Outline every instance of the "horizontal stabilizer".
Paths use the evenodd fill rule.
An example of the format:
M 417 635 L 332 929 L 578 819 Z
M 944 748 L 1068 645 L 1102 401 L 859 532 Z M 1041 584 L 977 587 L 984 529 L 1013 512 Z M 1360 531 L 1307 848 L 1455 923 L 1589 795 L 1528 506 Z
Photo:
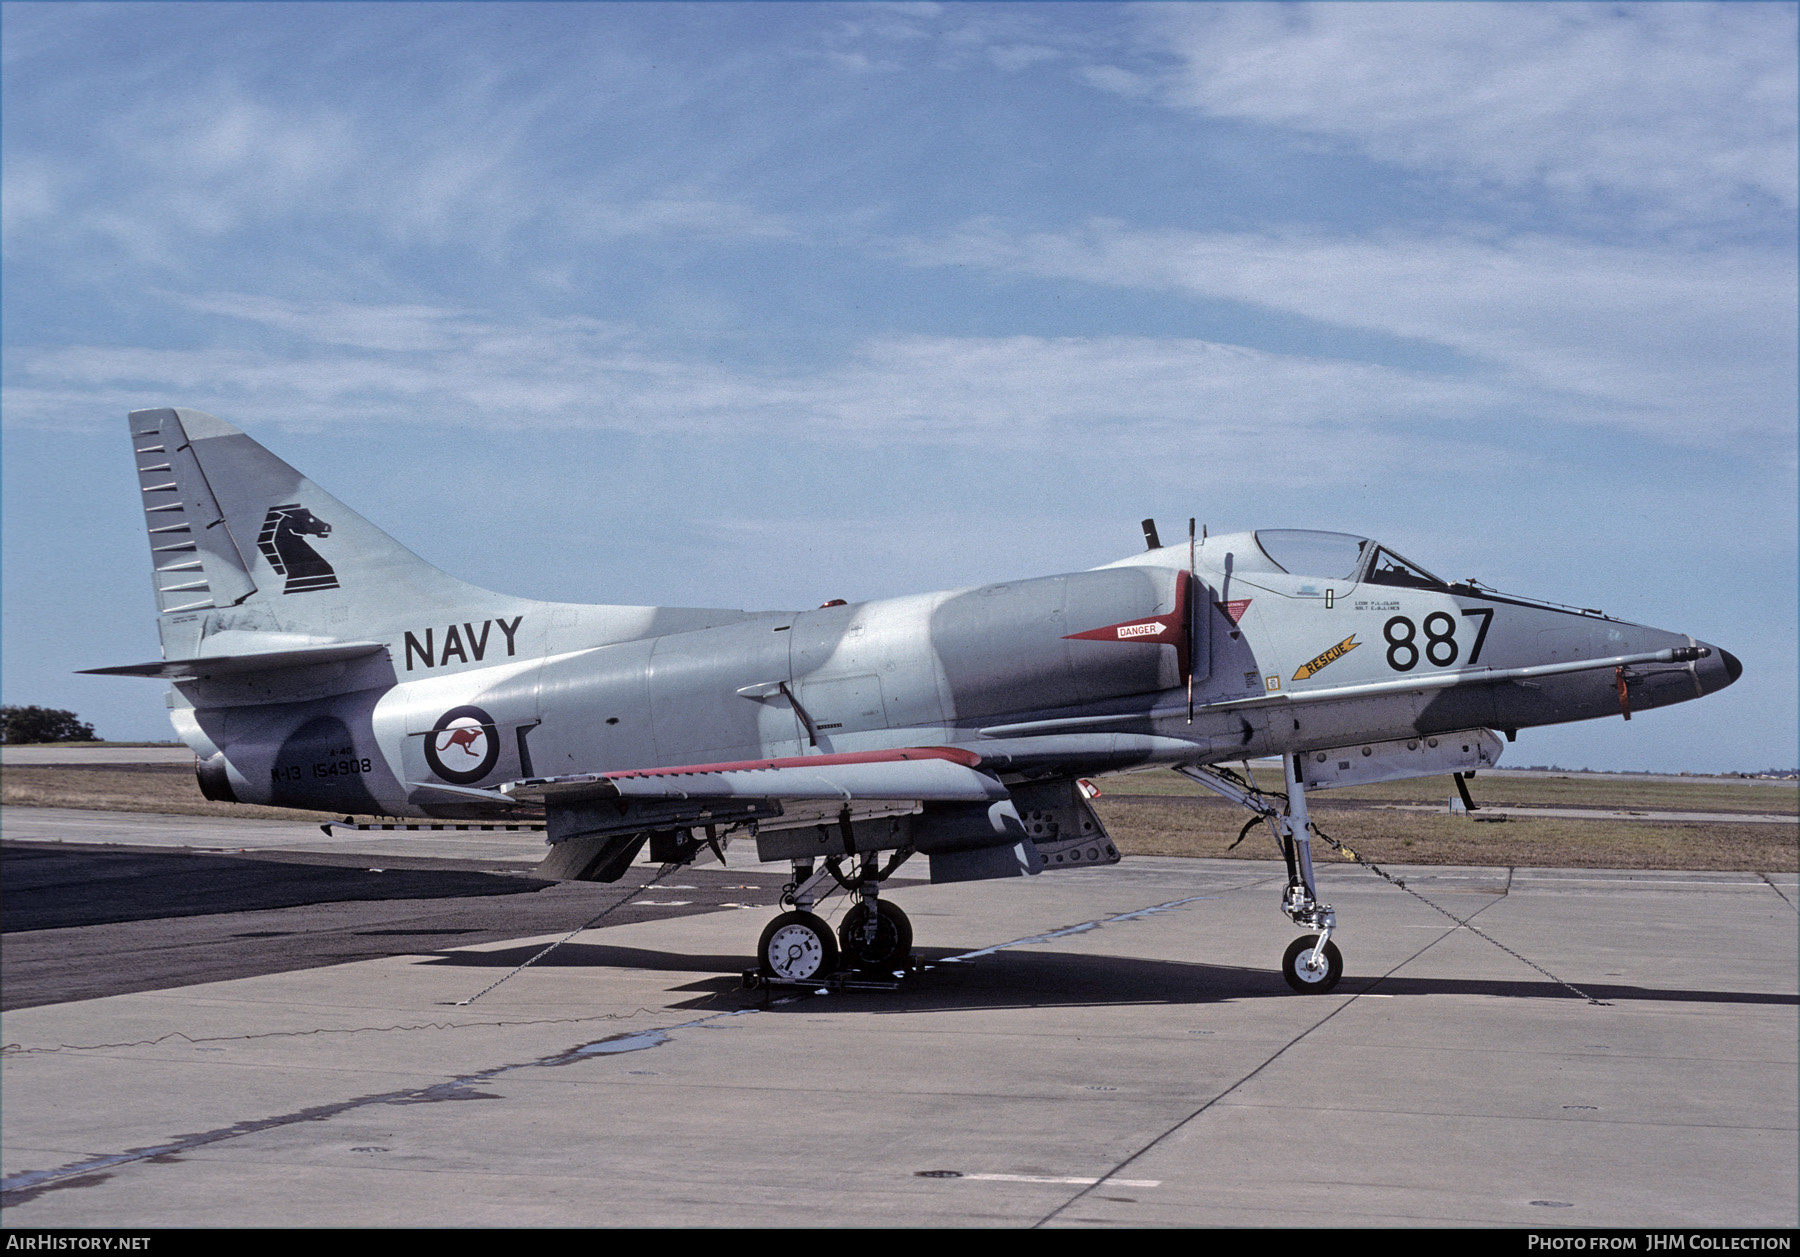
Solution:
M 387 646 L 378 642 L 354 642 L 325 646 L 173 660 L 82 670 L 82 674 L 153 677 L 180 680 L 204 679 L 208 677 L 245 674 L 300 667 L 361 657 L 385 650 Z

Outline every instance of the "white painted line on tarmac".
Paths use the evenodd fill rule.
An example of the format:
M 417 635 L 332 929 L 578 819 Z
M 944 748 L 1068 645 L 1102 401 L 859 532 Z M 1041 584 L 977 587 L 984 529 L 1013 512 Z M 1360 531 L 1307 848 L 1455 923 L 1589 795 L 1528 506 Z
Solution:
M 1790 814 L 1726 812 L 1703 812 L 1619 809 L 1535 807 L 1483 804 L 1476 810 L 1490 816 L 1501 816 L 1585 820 L 1617 820 L 1659 823 L 1738 823 L 1793 824 L 1800 818 Z M 1373 804 L 1370 810 L 1390 810 L 1444 814 L 1446 809 L 1436 804 Z
M 1524 884 L 1543 886 L 1574 884 L 1590 884 L 1616 886 L 1628 884 L 1638 888 L 1658 888 L 1666 886 L 1699 886 L 1704 887 L 1739 886 L 1760 888 L 1768 884 L 1761 881 L 1685 880 L 1644 877 L 1618 876 L 1607 878 L 1587 878 L 1535 875 L 1533 870 L 1520 869 L 1515 873 L 1514 887 Z
M 1043 1176 L 1004 1174 L 978 1174 L 965 1174 L 960 1177 L 968 1180 L 1090 1186 L 1102 1184 L 1108 1186 L 1149 1188 L 1161 1186 L 1161 1180 L 1104 1179 L 1095 1177 L 1063 1176 Z

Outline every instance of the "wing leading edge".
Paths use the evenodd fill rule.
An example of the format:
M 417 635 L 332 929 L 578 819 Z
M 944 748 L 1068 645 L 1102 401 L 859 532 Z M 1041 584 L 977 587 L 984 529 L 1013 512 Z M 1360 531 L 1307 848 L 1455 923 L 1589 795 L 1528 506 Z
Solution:
M 646 769 L 612 773 L 533 778 L 503 784 L 497 789 L 514 800 L 549 805 L 602 800 L 799 800 L 850 803 L 856 800 L 991 803 L 1007 798 L 1009 792 L 996 778 L 979 770 L 980 755 L 956 748 L 931 747 Z

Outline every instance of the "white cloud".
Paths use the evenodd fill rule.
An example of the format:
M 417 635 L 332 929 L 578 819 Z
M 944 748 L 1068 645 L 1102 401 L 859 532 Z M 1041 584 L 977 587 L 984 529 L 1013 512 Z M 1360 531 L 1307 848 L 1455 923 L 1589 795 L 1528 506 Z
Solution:
M 818 37 L 832 52 L 817 54 L 836 58 L 847 68 L 858 71 L 876 68 L 886 71 L 965 69 L 985 62 L 1010 75 L 1050 62 L 1091 60 L 1100 49 L 1113 49 L 1128 41 L 1124 24 L 1117 20 L 1121 10 L 1112 6 L 1075 6 L 1028 4 L 880 5 L 858 0 L 854 3 L 820 8 L 837 16 Z
M 994 459 L 1061 450 L 1103 463 L 1127 456 L 1257 479 L 1321 477 L 1401 458 L 1409 429 L 1501 406 L 1505 397 L 1482 383 L 1434 378 L 1375 366 L 1286 356 L 1196 340 L 1131 336 L 1005 337 L 886 336 L 868 340 L 847 360 L 809 371 L 733 368 L 659 351 L 619 325 L 579 317 L 505 323 L 472 312 L 416 306 L 364 307 L 216 293 L 192 303 L 198 310 L 265 328 L 289 342 L 250 350 L 72 347 L 10 350 L 4 410 L 10 427 L 91 426 L 137 405 L 195 405 L 243 423 L 313 428 L 370 423 L 607 430 L 666 436 L 753 435 L 811 450 L 821 438 L 863 446 L 960 447 Z
M 1065 54 L 1059 50 L 1039 44 L 1022 44 L 995 44 L 987 49 L 987 54 L 997 67 L 1008 72 L 1016 72 L 1042 62 L 1061 59 Z
M 167 293 L 168 300 L 198 312 L 251 322 L 322 344 L 353 346 L 373 351 L 410 351 L 449 350 L 456 346 L 459 321 L 468 317 L 464 311 L 417 305 L 372 306 L 337 302 L 284 300 L 256 294 L 216 293 L 188 297 Z
M 1517 405 L 1559 418 L 1617 426 L 1683 443 L 1724 442 L 1748 436 L 1788 435 L 1794 430 L 1796 268 L 1788 252 L 1747 248 L 1698 250 L 1597 245 L 1557 238 L 1393 237 L 1375 239 L 1134 229 L 1108 220 L 1066 232 L 1008 233 L 996 224 L 974 224 L 952 237 L 912 244 L 909 256 L 922 265 L 977 265 L 991 270 L 1223 299 L 1290 312 L 1319 322 L 1454 349 L 1496 390 L 1510 391 Z
M 1167 103 L 1343 140 L 1382 160 L 1453 173 L 1503 188 L 1541 188 L 1578 205 L 1621 196 L 1640 200 L 1635 212 L 1653 221 L 1726 220 L 1792 209 L 1796 203 L 1796 10 L 1792 4 L 1457 3 L 1163 4 L 1139 10 L 1154 40 L 1181 62 L 1161 83 Z
M 4 179 L 0 181 L 0 227 L 8 236 L 49 220 L 55 214 L 58 202 L 57 178 L 50 163 L 34 158 L 20 158 L 7 164 Z
M 1156 91 L 1155 81 L 1145 76 L 1114 65 L 1094 65 L 1077 68 L 1076 77 L 1096 88 L 1130 98 L 1139 99 L 1154 96 Z
M 198 66 L 163 47 L 160 72 L 121 78 L 63 66 L 47 46 L 9 82 L 4 174 L 6 250 L 101 272 L 121 256 L 171 275 L 194 275 L 239 242 L 253 241 L 267 267 L 280 267 L 295 252 L 391 256 L 404 248 L 438 248 L 509 265 L 548 235 L 580 248 L 626 238 L 770 238 L 793 234 L 786 219 L 750 208 L 728 191 L 735 163 L 752 159 L 716 141 L 686 144 L 672 160 L 655 128 L 700 85 L 663 86 L 663 96 L 644 100 L 632 92 L 631 71 L 605 65 L 525 91 L 478 53 L 413 96 L 386 79 L 327 81 L 298 94 L 267 81 L 270 67 L 231 58 Z M 632 132 L 652 160 L 619 160 L 613 147 Z M 62 105 L 30 90 L 38 74 L 68 99 Z

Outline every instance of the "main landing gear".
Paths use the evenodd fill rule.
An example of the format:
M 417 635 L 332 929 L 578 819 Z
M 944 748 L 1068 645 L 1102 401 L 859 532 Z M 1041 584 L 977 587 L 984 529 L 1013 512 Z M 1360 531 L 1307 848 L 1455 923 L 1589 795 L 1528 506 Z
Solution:
M 827 922 L 809 911 L 790 911 L 777 916 L 763 932 L 759 945 L 759 969 L 764 976 L 799 982 L 812 981 L 836 971 L 839 957 L 838 947 Z
M 1298 772 L 1298 756 L 1283 756 L 1287 806 L 1281 808 L 1253 786 L 1224 771 L 1211 768 L 1183 767 L 1176 771 L 1256 813 L 1256 817 L 1267 824 L 1275 836 L 1287 866 L 1288 877 L 1280 908 L 1295 924 L 1314 932 L 1295 939 L 1287 948 L 1282 961 L 1282 975 L 1292 990 L 1304 994 L 1323 994 L 1333 989 L 1342 977 L 1343 963 L 1340 951 L 1330 939 L 1335 927 L 1335 910 L 1317 899 L 1310 848 L 1311 828 L 1306 805 L 1305 788 Z
M 878 868 L 876 853 L 863 854 L 858 874 L 847 879 L 841 871 L 839 857 L 827 857 L 824 868 L 815 872 L 812 859 L 793 861 L 794 880 L 784 889 L 782 901 L 792 909 L 774 918 L 764 930 L 758 947 L 758 974 L 763 981 L 805 983 L 829 980 L 846 968 L 868 976 L 893 975 L 910 967 L 913 936 L 910 921 L 897 905 L 879 897 L 880 885 L 912 852 L 902 848 L 885 867 Z M 830 878 L 858 897 L 834 935 L 829 924 L 812 911 L 820 890 Z

